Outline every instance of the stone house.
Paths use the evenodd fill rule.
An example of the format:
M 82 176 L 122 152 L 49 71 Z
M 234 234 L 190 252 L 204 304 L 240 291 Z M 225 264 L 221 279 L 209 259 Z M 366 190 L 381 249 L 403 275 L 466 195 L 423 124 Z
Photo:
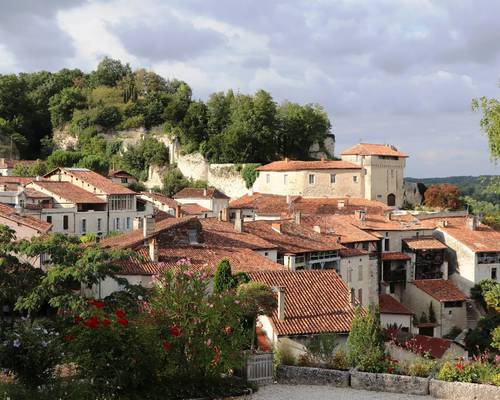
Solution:
M 372 267 L 370 257 L 368 251 L 352 248 L 345 248 L 340 250 L 340 264 L 339 273 L 341 277 L 348 286 L 351 292 L 351 297 L 363 306 L 374 305 L 378 305 L 378 290 L 377 269 Z
M 110 170 L 108 173 L 108 179 L 115 183 L 120 184 L 124 186 L 129 186 L 127 185 L 138 183 L 138 179 L 134 176 L 126 171 L 122 170 Z
M 361 175 L 362 179 L 361 183 L 363 187 L 361 197 L 368 199 L 381 201 L 385 203 L 389 206 L 402 207 L 404 198 L 404 169 L 408 155 L 399 151 L 392 145 L 359 143 L 340 153 L 343 161 L 350 162 L 359 166 L 363 172 Z
M 203 208 L 203 212 L 198 206 L 197 210 L 198 214 L 206 213 L 208 217 L 214 217 L 219 218 L 223 210 L 227 209 L 229 202 L 229 197 L 215 188 L 184 188 L 173 196 L 176 201 L 184 205 L 191 204 L 196 204 Z M 194 211 L 191 208 L 190 211 Z M 189 211 L 185 212 L 189 214 Z
M 404 293 L 402 302 L 414 312 L 417 317 L 420 317 L 424 312 L 429 319 L 429 311 L 431 303 L 436 317 L 435 321 L 422 321 L 416 326 L 419 334 L 437 337 L 441 337 L 450 332 L 452 328 L 457 327 L 463 330 L 467 328 L 466 296 L 458 288 L 452 281 L 441 279 L 428 279 L 424 280 L 416 280 L 408 284 Z
M 413 312 L 395 298 L 389 294 L 381 294 L 379 297 L 379 304 L 380 320 L 382 328 L 394 327 L 395 326 L 403 332 L 412 332 L 412 322 Z
M 259 321 L 266 336 L 275 347 L 285 346 L 296 357 L 304 353 L 305 349 L 304 345 L 308 338 L 315 335 L 329 333 L 335 333 L 339 346 L 345 346 L 352 322 L 357 304 L 352 302 L 350 291 L 346 284 L 334 270 L 304 270 L 295 272 L 289 271 L 256 271 L 249 274 L 253 281 L 261 282 L 273 288 L 277 294 L 278 306 L 272 315 L 259 316 Z
M 290 196 L 319 197 L 342 197 L 348 195 L 355 197 L 362 197 L 361 184 L 361 167 L 350 162 L 325 160 L 317 161 L 296 161 L 286 159 L 282 161 L 276 161 L 257 168 L 259 174 L 253 186 L 254 191 L 261 193 Z
M 18 204 L 18 197 L 20 193 L 24 190 L 25 185 L 32 181 L 35 178 L 25 177 L 3 176 L 0 175 L 0 203 L 14 206 Z
M 441 219 L 437 221 L 437 228 L 434 234 L 440 240 L 448 246 L 448 252 L 450 263 L 450 278 L 467 294 L 471 287 L 485 279 L 492 279 L 500 283 L 500 232 L 480 223 L 476 216 L 472 216 Z
M 139 194 L 139 198 L 151 203 L 154 208 L 162 211 L 172 216 L 180 216 L 179 208 L 182 204 L 175 200 L 161 193 L 150 191 L 148 192 L 142 192 Z

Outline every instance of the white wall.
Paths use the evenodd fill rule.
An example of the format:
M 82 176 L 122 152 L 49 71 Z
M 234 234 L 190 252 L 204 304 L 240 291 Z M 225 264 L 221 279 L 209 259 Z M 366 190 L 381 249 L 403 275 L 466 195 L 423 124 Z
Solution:
M 359 290 L 362 289 L 362 299 L 361 303 L 363 306 L 367 306 L 371 304 L 378 305 L 378 295 L 377 290 L 378 284 L 377 269 L 373 268 L 368 255 L 367 254 L 354 257 L 349 257 L 341 258 L 340 263 L 340 274 L 343 280 L 348 285 L 350 289 L 354 289 L 357 301 L 359 301 Z

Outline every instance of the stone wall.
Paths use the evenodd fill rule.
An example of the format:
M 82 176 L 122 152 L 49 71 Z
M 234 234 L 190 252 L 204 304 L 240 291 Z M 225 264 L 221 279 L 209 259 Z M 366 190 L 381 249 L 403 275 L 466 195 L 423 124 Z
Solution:
M 349 387 L 349 371 L 333 370 L 320 368 L 302 367 L 279 365 L 277 371 L 277 378 L 279 383 L 284 384 L 324 385 L 338 387 Z
M 423 378 L 408 376 L 388 374 L 380 374 L 355 371 L 351 371 L 350 375 L 351 381 L 351 387 L 357 389 L 375 391 L 381 391 L 397 393 L 404 393 L 418 395 L 427 395 L 429 392 L 429 381 L 427 378 Z
M 470 383 L 452 382 L 448 382 L 432 379 L 430 381 L 429 388 L 430 394 L 435 398 L 442 399 L 465 400 L 500 400 L 500 387 L 491 385 L 485 385 Z

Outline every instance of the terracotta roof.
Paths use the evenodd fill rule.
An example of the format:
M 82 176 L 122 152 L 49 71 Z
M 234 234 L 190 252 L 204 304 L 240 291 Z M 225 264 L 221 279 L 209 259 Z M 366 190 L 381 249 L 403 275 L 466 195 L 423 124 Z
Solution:
M 121 260 L 118 263 L 121 267 L 119 275 L 136 275 L 147 276 L 158 275 L 162 269 L 160 265 L 156 262 L 151 261 L 148 250 L 145 247 L 136 251 L 137 256 L 129 259 Z
M 275 287 L 283 287 L 285 291 L 285 306 L 284 310 L 285 316 L 284 320 L 278 320 L 277 309 L 270 318 L 278 335 L 294 335 L 311 334 L 331 332 L 346 333 L 350 331 L 352 321 L 354 317 L 354 307 L 350 302 L 350 290 L 334 270 L 308 270 L 303 271 L 255 272 L 250 273 L 251 279 Z
M 415 286 L 437 300 L 441 302 L 448 301 L 466 301 L 466 296 L 458 288 L 453 282 L 449 280 L 437 279 L 427 279 L 425 280 L 416 280 L 412 282 Z
M 474 252 L 500 252 L 500 232 L 484 224 L 479 224 L 475 230 L 469 229 L 466 225 L 466 218 L 462 217 L 463 218 L 445 218 L 448 222 L 448 226 L 444 227 L 438 227 L 439 230 L 449 235 L 461 243 Z
M 160 263 L 163 268 L 178 268 L 180 263 L 187 262 L 191 269 L 198 270 L 207 270 L 214 275 L 218 263 L 224 258 L 227 258 L 230 263 L 233 272 L 276 271 L 283 271 L 285 267 L 270 260 L 266 257 L 248 248 L 234 248 L 218 246 L 208 243 L 204 243 L 199 245 L 183 245 L 168 247 L 161 246 L 159 249 L 159 259 Z
M 155 192 L 140 192 L 140 197 L 146 200 L 152 201 L 156 201 L 170 208 L 175 209 L 181 203 L 179 203 L 173 199 L 163 194 Z
M 344 161 L 323 160 L 317 161 L 309 161 L 287 160 L 283 160 L 281 161 L 276 161 L 256 168 L 257 171 L 287 171 L 310 170 L 349 169 L 361 169 L 360 166 L 350 162 Z
M 33 177 L 28 177 L 8 176 L 1 176 L 0 174 L 0 184 L 5 184 L 10 183 L 20 185 L 25 185 L 34 180 L 36 179 Z
M 138 179 L 136 177 L 124 170 L 110 170 L 108 173 L 108 177 L 122 178 L 122 177 Z
M 11 221 L 31 228 L 35 230 L 40 233 L 45 233 L 51 230 L 52 224 L 42 220 L 29 216 L 23 216 L 16 213 L 14 208 L 0 203 L 0 216 L 5 218 Z
M 12 159 L 0 158 L 0 168 L 6 168 L 10 169 L 15 167 L 16 165 L 21 164 L 33 164 L 39 161 L 40 160 L 22 160 Z
M 363 221 L 351 216 L 350 217 L 353 224 L 363 230 L 375 231 L 379 230 L 386 231 L 403 231 L 426 230 L 433 230 L 434 226 L 425 221 L 421 221 L 416 218 L 399 220 L 396 218 L 368 212 L 365 219 Z
M 204 242 L 208 245 L 212 245 L 215 247 L 240 248 L 248 248 L 254 250 L 276 249 L 278 247 L 275 244 L 258 235 L 253 234 L 245 229 L 242 233 L 235 230 L 234 225 L 228 222 L 220 221 L 216 218 L 207 218 L 200 220 L 203 232 Z
M 350 217 L 343 215 L 317 215 L 313 216 L 305 216 L 301 217 L 301 224 L 310 227 L 310 228 L 319 227 L 321 233 L 334 235 L 340 237 L 340 243 L 344 244 L 362 242 L 370 242 L 377 241 L 380 239 L 371 234 L 366 232 L 352 224 L 352 221 Z
M 244 222 L 244 231 L 255 235 L 262 238 L 278 247 L 278 250 L 283 253 L 292 253 L 296 254 L 323 251 L 339 250 L 345 248 L 338 242 L 336 237 L 329 236 L 318 233 L 309 228 L 297 224 L 293 222 L 284 220 L 272 221 L 261 220 L 259 221 Z M 280 232 L 276 231 L 277 227 L 278 225 Z
M 210 188 L 185 188 L 180 191 L 173 196 L 174 199 L 197 198 L 211 198 L 226 199 L 230 198 L 217 189 L 212 187 Z
M 415 250 L 424 250 L 433 249 L 438 250 L 442 249 L 443 250 L 447 249 L 447 246 L 438 240 L 433 237 L 423 237 L 419 237 L 403 239 L 403 241 L 410 249 Z
M 367 255 L 369 254 L 368 251 L 362 250 L 363 249 L 349 248 L 345 248 L 340 250 L 340 254 L 342 258 L 355 257 L 357 257 Z
M 86 168 L 58 168 L 45 175 L 45 177 L 49 177 L 58 174 L 60 171 L 63 175 L 65 173 L 69 175 L 79 179 L 93 186 L 99 190 L 103 193 L 107 195 L 132 194 L 137 193 L 117 183 L 112 182 L 111 180 Z
M 146 239 L 143 234 L 143 229 L 139 229 L 131 231 L 125 233 L 105 238 L 100 241 L 101 246 L 106 247 L 121 248 L 123 249 L 128 248 L 132 248 L 143 243 Z M 149 237 L 152 237 L 160 233 L 165 230 L 171 229 L 183 225 L 198 218 L 190 216 L 191 217 L 175 218 L 167 218 L 155 223 L 155 228 L 154 233 Z
M 441 338 L 433 337 L 422 335 L 415 335 L 412 340 L 415 343 L 411 346 L 415 345 L 421 353 L 429 353 L 435 358 L 441 358 L 449 348 L 453 342 L 450 340 Z
M 106 204 L 106 201 L 79 187 L 69 182 L 44 180 L 42 181 L 36 181 L 29 184 L 28 187 L 36 190 L 41 188 L 72 203 L 79 204 L 89 203 L 92 204 Z
M 414 315 L 408 308 L 398 301 L 393 297 L 388 294 L 383 294 L 379 296 L 379 305 L 380 313 L 387 314 L 397 314 Z
M 403 261 L 410 260 L 410 256 L 404 253 L 400 252 L 383 252 L 381 255 L 381 260 L 384 261 L 396 261 L 400 260 Z
M 29 187 L 28 187 L 26 188 L 25 188 L 24 192 L 28 198 L 41 198 L 45 199 L 47 198 L 51 198 L 51 196 L 47 194 L 41 192 L 33 188 Z
M 359 143 L 347 149 L 340 154 L 343 155 L 366 155 L 373 156 L 371 155 L 384 156 L 408 157 L 408 155 L 399 151 L 392 145 L 378 144 Z
M 204 213 L 211 213 L 211 210 L 204 207 L 198 204 L 194 203 L 187 203 L 181 205 L 181 210 L 183 214 L 192 215 L 200 215 Z

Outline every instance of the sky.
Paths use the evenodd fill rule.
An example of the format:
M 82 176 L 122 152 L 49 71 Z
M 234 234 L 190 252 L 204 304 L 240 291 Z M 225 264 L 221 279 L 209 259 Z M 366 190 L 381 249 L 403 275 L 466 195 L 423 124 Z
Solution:
M 471 98 L 483 96 L 500 98 L 500 30 L 498 26 L 500 2 L 493 0 L 363 0 L 106 0 L 0 0 L 0 74 L 42 70 L 55 71 L 65 67 L 92 71 L 105 55 L 130 63 L 133 68 L 145 67 L 166 77 L 185 80 L 191 87 L 195 98 L 206 99 L 211 92 L 232 89 L 251 94 L 259 89 L 270 91 L 277 102 L 288 100 L 301 103 L 320 103 L 328 113 L 336 139 L 336 153 L 360 141 L 372 143 L 389 143 L 410 154 L 405 175 L 415 177 L 429 177 L 461 175 L 500 174 L 500 168 L 490 160 L 485 136 L 481 134 L 479 123 L 481 115 L 471 111 Z

